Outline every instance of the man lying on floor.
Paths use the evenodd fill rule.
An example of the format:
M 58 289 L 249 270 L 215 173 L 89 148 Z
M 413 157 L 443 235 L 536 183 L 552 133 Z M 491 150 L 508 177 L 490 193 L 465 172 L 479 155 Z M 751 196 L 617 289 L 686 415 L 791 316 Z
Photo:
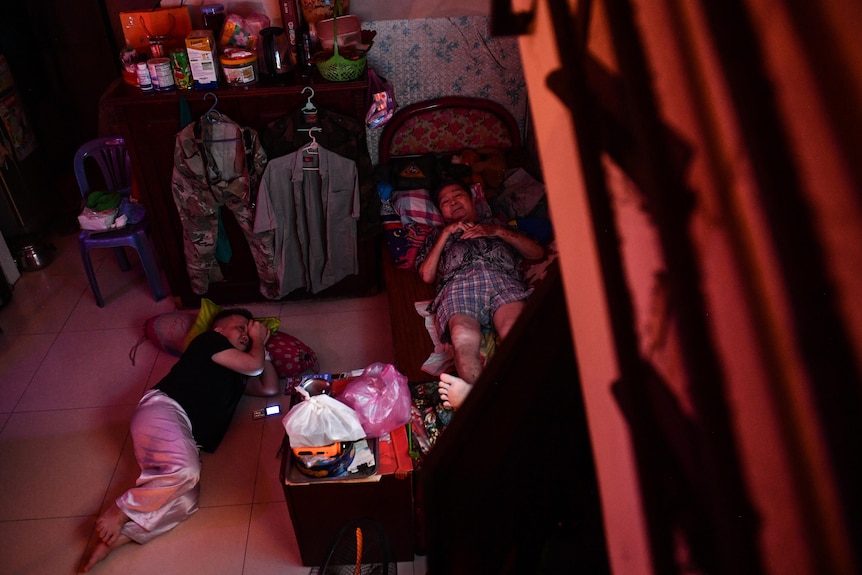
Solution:
M 246 309 L 227 309 L 214 316 L 210 329 L 195 338 L 168 374 L 141 399 L 132 417 L 130 427 L 135 456 L 141 471 L 135 485 L 122 494 L 95 522 L 99 540 L 84 558 L 80 572 L 86 572 L 120 546 L 132 542 L 143 544 L 168 531 L 197 511 L 199 505 L 200 451 L 213 452 L 222 441 L 242 395 L 273 396 L 281 392 L 277 374 L 264 349 L 271 332 L 265 325 L 252 319 L 252 314 Z

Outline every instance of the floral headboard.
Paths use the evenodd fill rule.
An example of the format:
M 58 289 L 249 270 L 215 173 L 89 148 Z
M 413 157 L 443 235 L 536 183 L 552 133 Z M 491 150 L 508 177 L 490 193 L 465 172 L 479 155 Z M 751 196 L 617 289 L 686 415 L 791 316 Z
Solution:
M 466 148 L 495 148 L 503 150 L 516 151 L 521 149 L 521 134 L 515 119 L 506 108 L 494 101 L 480 98 L 457 96 L 448 96 L 413 104 L 400 109 L 384 127 L 380 137 L 379 148 L 379 163 L 387 163 L 392 157 L 433 153 L 440 155 L 460 152 Z

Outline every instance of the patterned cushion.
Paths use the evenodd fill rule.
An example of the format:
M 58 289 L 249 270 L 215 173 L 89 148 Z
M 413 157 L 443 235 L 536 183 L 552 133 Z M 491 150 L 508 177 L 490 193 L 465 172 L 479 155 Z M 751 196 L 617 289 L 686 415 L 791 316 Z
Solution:
M 296 338 L 283 332 L 276 332 L 267 340 L 266 349 L 270 355 L 279 378 L 284 378 L 305 373 L 315 373 L 319 371 L 317 356 L 311 348 Z
M 417 252 L 433 228 L 444 224 L 442 217 L 433 203 L 427 190 L 420 189 L 396 192 L 393 200 L 381 202 L 381 214 L 385 236 L 390 253 L 397 267 L 401 269 L 414 269 Z M 491 216 L 491 209 L 485 198 L 481 184 L 473 184 L 470 188 L 474 198 L 479 218 L 484 219 Z
M 419 249 L 425 241 L 425 239 L 432 229 L 432 227 L 419 224 L 410 224 L 406 226 L 400 225 L 396 227 L 385 229 L 385 235 L 389 251 L 397 267 L 401 269 L 414 269 L 416 257 Z
M 439 210 L 432 200 L 428 189 L 412 189 L 399 191 L 395 193 L 394 202 L 395 209 L 400 216 L 403 225 L 408 225 L 414 223 L 430 226 L 443 226 L 444 222 L 441 214 Z
M 512 144 L 507 127 L 493 113 L 476 109 L 444 108 L 439 110 L 433 110 L 409 119 L 400 127 L 391 144 L 389 152 L 391 156 L 433 153 L 439 153 L 443 151 L 459 151 L 465 148 L 491 147 L 510 150 Z

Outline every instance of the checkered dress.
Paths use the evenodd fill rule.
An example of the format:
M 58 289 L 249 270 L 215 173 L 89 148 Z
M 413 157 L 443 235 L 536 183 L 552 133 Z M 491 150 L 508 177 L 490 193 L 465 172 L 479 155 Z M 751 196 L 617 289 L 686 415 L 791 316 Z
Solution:
M 461 233 L 457 232 L 448 238 L 438 265 L 438 279 L 436 296 L 427 309 L 435 315 L 441 342 L 450 342 L 448 327 L 449 319 L 455 314 L 465 314 L 475 318 L 481 324 L 483 332 L 493 331 L 493 314 L 501 306 L 507 303 L 526 300 L 533 290 L 525 286 L 519 265 L 521 260 L 520 254 L 505 241 L 495 237 L 485 237 L 462 240 Z M 416 259 L 417 269 L 425 259 L 439 236 L 440 228 L 435 228 L 421 248 Z

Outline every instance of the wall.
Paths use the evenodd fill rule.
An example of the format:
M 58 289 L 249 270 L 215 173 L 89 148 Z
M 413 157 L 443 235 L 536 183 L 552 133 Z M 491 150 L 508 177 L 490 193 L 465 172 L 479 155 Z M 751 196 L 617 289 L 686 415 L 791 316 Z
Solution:
M 489 15 L 489 2 L 482 0 L 418 0 L 394 2 L 390 0 L 353 0 L 348 12 L 358 16 L 363 20 L 392 20 Z M 278 5 L 281 0 L 260 0 L 255 2 L 227 0 L 216 2 L 208 0 L 162 0 L 160 5 L 164 7 L 185 5 L 191 7 L 193 13 L 199 12 L 199 6 L 205 4 L 222 3 L 228 11 L 235 10 L 239 13 L 249 10 L 267 14 L 274 22 L 280 19 Z
M 756 525 L 756 546 L 760 561 L 735 572 L 812 574 L 858 572 L 857 491 L 849 465 L 859 438 L 859 363 L 862 356 L 862 309 L 858 305 L 862 213 L 859 170 L 862 47 L 849 37 L 862 20 L 862 7 L 856 2 L 840 0 L 820 8 L 781 1 L 703 2 L 606 0 L 592 3 L 576 2 L 578 10 L 590 3 L 589 51 L 613 71 L 621 70 L 619 46 L 626 41 L 642 42 L 658 115 L 684 142 L 692 154 L 683 177 L 692 197 L 687 241 L 696 258 L 707 332 L 717 364 L 720 397 L 729 411 L 724 419 L 753 517 L 740 517 L 740 524 Z M 561 65 L 549 3 L 536 3 L 536 25 L 520 42 L 559 250 L 597 466 L 611 563 L 615 573 L 653 573 L 655 567 L 644 508 L 644 488 L 629 426 L 613 396 L 612 388 L 622 375 L 612 319 L 615 302 L 610 299 L 596 239 L 603 230 L 594 229 L 586 172 L 576 137 L 578 130 L 566 105 L 548 86 L 548 76 Z M 692 379 L 682 351 L 679 303 L 659 280 L 664 265 L 654 215 L 635 186 L 607 162 L 604 168 L 621 246 L 641 358 L 654 367 L 684 412 L 703 427 L 705 406 L 696 404 L 694 390 L 703 383 Z M 763 124 L 738 103 L 749 93 L 774 104 L 761 115 L 773 117 L 781 137 L 769 140 Z M 627 38 L 615 36 L 606 13 L 611 4 L 617 16 L 630 7 L 635 26 Z M 796 205 L 809 219 L 796 220 L 811 227 L 811 240 L 791 257 L 782 243 L 798 241 L 809 229 L 786 225 Z M 754 34 L 745 54 L 732 57 L 733 42 L 721 43 L 720 32 L 738 38 L 749 20 Z M 674 572 L 697 573 L 684 538 L 679 538 Z M 800 296 L 795 282 L 824 280 L 816 292 Z M 724 31 L 714 19 L 726 9 L 738 16 Z M 776 167 L 765 156 L 786 146 L 785 161 Z M 822 398 L 825 389 L 835 393 L 844 405 L 834 406 Z M 819 322 L 807 310 L 821 310 L 835 322 Z M 842 372 L 829 372 L 831 358 L 841 360 Z M 701 474 L 702 486 L 714 479 Z
M 403 106 L 444 95 L 458 95 L 480 97 L 495 100 L 505 106 L 517 120 L 523 134 L 527 132 L 528 110 L 527 92 L 517 40 L 511 37 L 491 37 L 486 16 L 471 17 L 368 21 L 363 23 L 363 28 L 378 32 L 368 56 L 368 65 L 392 83 L 398 105 Z M 379 130 L 368 131 L 369 150 L 376 164 Z

